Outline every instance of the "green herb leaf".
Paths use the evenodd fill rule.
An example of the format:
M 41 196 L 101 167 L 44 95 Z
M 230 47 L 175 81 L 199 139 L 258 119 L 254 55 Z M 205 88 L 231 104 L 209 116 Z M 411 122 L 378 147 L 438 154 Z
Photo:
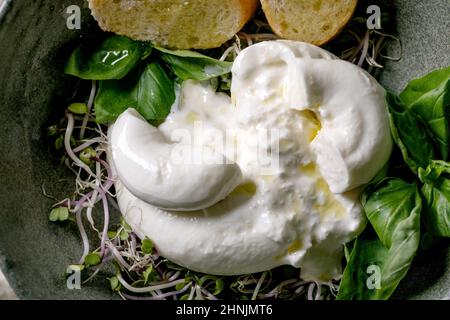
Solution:
M 63 148 L 64 142 L 64 137 L 65 136 L 61 135 L 55 140 L 55 149 L 57 150 L 61 150 Z
M 55 208 L 57 209 L 53 209 L 50 213 L 49 218 L 50 221 L 55 222 L 59 220 L 59 212 L 57 210 L 60 208 Z
M 190 79 L 199 81 L 203 81 L 230 73 L 232 65 L 232 62 L 220 61 L 193 51 L 185 50 L 170 50 L 158 47 L 154 48 L 161 52 L 161 57 L 170 67 L 174 74 L 176 74 L 182 81 Z
M 120 284 L 118 277 L 116 276 L 114 276 L 109 279 L 111 289 L 116 292 L 119 291 L 120 291 L 121 287 L 121 282 Z
M 224 287 L 224 283 L 223 278 L 217 276 L 209 275 L 204 275 L 206 276 L 202 276 L 199 280 L 199 285 L 205 288 L 207 288 L 213 284 L 214 284 L 213 291 L 213 295 L 217 295 L 221 293 L 222 292 Z
M 83 115 L 87 113 L 88 112 L 88 108 L 86 104 L 87 103 L 73 103 L 69 105 L 68 110 L 70 112 L 74 114 Z
M 141 248 L 143 253 L 146 254 L 151 254 L 153 251 L 154 246 L 152 241 L 150 239 L 146 238 L 142 241 Z
M 224 287 L 224 282 L 222 278 L 218 278 L 215 282 L 215 286 L 214 290 L 213 295 L 218 295 L 223 291 Z
M 84 162 L 85 164 L 90 165 L 92 164 L 93 160 L 97 155 L 96 151 L 93 148 L 89 147 L 81 151 L 79 156 L 80 160 Z
M 143 273 L 144 285 L 148 284 L 150 282 L 155 282 L 158 276 L 157 272 L 156 271 L 151 264 Z
M 354 242 L 350 242 L 352 243 L 348 243 L 344 244 L 344 256 L 347 263 L 349 262 L 352 250 L 353 250 Z
M 178 291 L 182 290 L 187 284 L 189 282 L 182 282 L 184 283 L 180 283 L 175 286 L 175 289 Z
M 436 70 L 421 78 L 412 80 L 400 95 L 401 100 L 405 103 L 407 107 L 411 109 L 427 122 L 429 128 L 433 134 L 440 151 L 442 160 L 447 160 L 449 155 L 450 141 L 449 113 L 450 111 L 450 67 L 447 68 Z
M 49 217 L 49 220 L 53 222 L 60 221 L 65 221 L 69 220 L 69 209 L 66 207 L 59 207 L 51 210 Z
M 108 231 L 108 232 L 107 234 L 109 239 L 113 239 L 117 236 L 117 232 L 115 231 Z
M 71 75 L 87 80 L 101 80 L 122 79 L 136 66 L 144 52 L 147 52 L 149 45 L 134 41 L 126 37 L 115 35 L 105 39 L 97 45 L 85 44 L 76 49 L 71 55 L 65 68 L 65 73 Z
M 131 226 L 127 223 L 123 217 L 120 218 L 120 223 L 123 228 L 124 228 L 126 232 L 131 233 L 132 231 L 132 230 Z
M 57 125 L 52 125 L 47 128 L 47 136 L 49 137 L 57 135 L 59 133 L 59 129 Z
M 377 234 L 379 239 L 372 239 L 360 238 L 356 240 L 347 265 L 344 271 L 337 299 L 388 299 L 406 274 L 417 251 L 420 240 L 420 213 L 422 206 L 421 198 L 414 184 L 409 184 L 399 179 L 388 179 L 381 182 L 374 193 L 367 197 L 363 204 L 369 220 Z
M 70 145 L 73 147 L 77 146 L 77 142 L 75 138 L 72 136 L 70 138 Z
M 439 179 L 442 175 L 443 174 L 450 174 L 450 164 L 446 162 L 438 160 L 432 160 L 429 165 L 426 169 L 420 168 L 418 172 L 418 175 L 421 182 L 426 183 L 432 183 Z
M 381 288 L 381 282 L 378 277 L 381 277 L 381 269 L 385 261 L 389 259 L 389 251 L 378 239 L 370 240 L 356 239 L 353 249 L 350 255 L 348 263 L 344 271 L 337 296 L 337 300 L 367 300 L 382 299 L 377 295 Z
M 87 267 L 91 266 L 95 266 L 101 263 L 101 258 L 99 254 L 94 252 L 87 255 L 86 256 L 84 260 L 84 265 Z
M 389 93 L 387 94 L 387 100 L 390 118 L 391 129 L 394 140 L 402 152 L 403 158 L 405 162 L 416 175 L 419 167 L 426 168 L 430 160 L 434 158 L 434 149 L 432 140 L 429 138 L 427 130 L 423 122 L 416 115 L 412 110 L 407 108 L 397 97 Z
M 129 233 L 124 229 L 122 229 L 120 233 L 120 238 L 122 241 L 126 241 L 129 237 Z
M 418 194 L 416 185 L 407 183 L 399 179 L 385 179 L 378 185 L 376 190 L 363 202 L 364 209 L 369 220 L 374 229 L 384 246 L 391 247 L 397 235 L 396 231 L 402 221 L 407 220 L 415 209 L 421 209 L 421 203 L 419 194 Z
M 424 207 L 423 220 L 427 229 L 433 236 L 442 237 L 450 237 L 450 164 L 440 161 L 432 161 L 427 169 L 419 171 L 419 177 L 424 184 L 421 191 L 426 204 Z
M 175 101 L 175 84 L 158 62 L 152 62 L 142 71 L 136 70 L 121 81 L 113 80 L 100 82 L 99 89 L 95 101 L 95 111 L 97 123 L 106 124 L 115 121 L 118 116 L 128 108 L 135 108 L 147 121 L 157 121 L 164 120 L 170 112 L 171 107 Z

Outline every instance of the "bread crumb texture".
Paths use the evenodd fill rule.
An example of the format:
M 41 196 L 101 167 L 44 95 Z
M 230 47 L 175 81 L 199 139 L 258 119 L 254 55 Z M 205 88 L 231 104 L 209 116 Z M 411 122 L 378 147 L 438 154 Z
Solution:
M 258 5 L 259 0 L 124 0 L 89 0 L 89 4 L 92 14 L 103 30 L 113 32 L 120 35 L 124 35 L 136 40 L 151 41 L 157 45 L 177 49 L 205 49 L 218 47 L 233 37 L 253 15 Z
M 286 39 L 302 41 L 318 45 L 324 44 L 338 35 L 349 21 L 353 15 L 357 5 L 357 0 L 261 0 L 262 6 L 270 25 L 275 33 L 281 37 Z

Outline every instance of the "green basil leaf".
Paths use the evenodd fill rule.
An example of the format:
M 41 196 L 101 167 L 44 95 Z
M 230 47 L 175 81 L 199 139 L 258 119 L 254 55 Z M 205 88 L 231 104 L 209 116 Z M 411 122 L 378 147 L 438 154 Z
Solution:
M 430 160 L 434 158 L 434 148 L 433 143 L 429 137 L 425 125 L 416 115 L 411 109 L 406 108 L 406 107 L 399 98 L 390 93 L 387 94 L 387 100 L 392 134 L 395 142 L 401 151 L 405 162 L 416 175 L 419 167 L 426 168 Z
M 424 208 L 424 222 L 427 229 L 432 235 L 440 237 L 450 237 L 450 179 L 439 178 L 434 184 L 424 184 L 421 191 L 426 202 L 426 206 Z
M 178 76 L 182 81 L 190 79 L 201 81 L 205 81 L 231 72 L 232 62 L 220 61 L 193 51 L 185 50 L 170 50 L 158 47 L 154 48 L 161 52 L 161 57 L 170 67 L 174 74 Z
M 450 164 L 440 161 L 433 161 L 427 169 L 419 171 L 419 177 L 424 184 L 421 191 L 426 204 L 424 207 L 423 220 L 428 231 L 433 235 L 439 237 L 450 237 L 450 181 L 449 177 L 450 171 Z
M 65 68 L 65 73 L 71 75 L 76 76 L 82 79 L 91 80 L 102 80 L 121 79 L 127 75 L 137 64 L 140 60 L 143 53 L 147 54 L 149 45 L 134 41 L 126 37 L 116 35 L 105 39 L 95 47 L 90 44 L 83 44 L 73 52 L 68 61 Z
M 384 246 L 391 247 L 396 235 L 396 230 L 399 226 L 400 222 L 408 218 L 416 207 L 418 194 L 416 185 L 407 183 L 399 179 L 385 179 L 377 186 L 375 191 L 370 194 L 363 203 L 364 209 L 368 219 Z
M 350 259 L 351 253 L 353 249 L 354 242 L 350 244 L 344 244 L 344 256 L 347 263 L 348 263 Z
M 152 241 L 150 239 L 146 238 L 142 241 L 141 248 L 143 253 L 146 254 L 151 254 L 153 251 L 154 246 Z
M 401 100 L 410 108 L 419 115 L 427 122 L 429 128 L 433 134 L 440 151 L 441 156 L 443 160 L 447 160 L 449 155 L 450 137 L 449 117 L 450 107 L 450 67 L 437 70 L 419 79 L 412 80 L 400 95 Z
M 369 220 L 373 227 L 379 239 L 370 239 L 360 238 L 356 240 L 347 265 L 344 271 L 337 299 L 388 299 L 406 274 L 417 251 L 420 241 L 420 214 L 422 207 L 421 199 L 416 186 L 405 182 L 399 179 L 386 179 L 379 184 L 377 190 L 367 197 L 363 204 Z
M 448 176 L 450 173 L 450 164 L 446 162 L 438 160 L 433 160 L 426 169 L 420 168 L 418 174 L 419 178 L 422 183 L 432 183 L 439 179 L 443 174 L 447 174 Z
M 152 62 L 142 71 L 136 70 L 122 80 L 112 80 L 100 82 L 99 89 L 95 101 L 95 111 L 97 123 L 106 124 L 115 121 L 118 116 L 128 108 L 135 108 L 147 121 L 157 121 L 164 120 L 170 112 L 171 107 L 175 101 L 175 84 L 158 62 Z
M 362 300 L 377 299 L 377 288 L 381 288 L 381 267 L 388 258 L 389 251 L 378 239 L 372 240 L 356 239 L 352 250 L 340 284 L 337 300 Z

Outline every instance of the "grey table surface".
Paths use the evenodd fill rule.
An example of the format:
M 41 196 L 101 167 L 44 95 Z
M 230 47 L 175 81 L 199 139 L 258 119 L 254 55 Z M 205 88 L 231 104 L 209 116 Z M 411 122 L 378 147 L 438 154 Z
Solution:
M 3 275 L 1 271 L 0 272 L 0 300 L 9 299 L 14 299 L 15 297 L 15 296 L 7 281 Z M 3 0 L 0 0 L 0 5 L 2 4 Z

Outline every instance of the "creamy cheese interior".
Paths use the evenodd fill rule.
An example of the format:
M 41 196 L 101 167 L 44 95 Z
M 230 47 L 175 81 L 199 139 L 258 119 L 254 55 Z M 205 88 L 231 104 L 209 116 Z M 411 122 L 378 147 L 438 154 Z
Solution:
M 135 151 L 133 158 L 137 161 L 148 159 L 139 150 L 152 150 L 153 141 L 142 139 L 128 141 L 122 137 L 145 135 L 148 131 L 146 124 L 124 127 L 127 121 L 143 121 L 136 113 L 128 111 L 121 115 L 110 131 L 111 152 L 109 156 L 116 172 L 127 172 L 127 181 L 116 181 L 118 203 L 123 214 L 139 237 L 149 237 L 163 256 L 190 269 L 211 274 L 232 275 L 263 271 L 286 264 L 301 268 L 301 275 L 305 280 L 326 281 L 340 276 L 343 244 L 355 237 L 365 224 L 358 198 L 358 187 L 369 182 L 389 158 L 392 146 L 388 120 L 384 104 L 385 90 L 368 74 L 352 64 L 339 60 L 327 51 L 305 43 L 285 41 L 272 41 L 258 44 L 245 49 L 236 60 L 233 67 L 232 98 L 222 93 L 217 93 L 205 84 L 188 81 L 183 84 L 178 105 L 158 130 L 168 143 L 179 145 L 193 144 L 223 155 L 231 165 L 238 167 L 239 183 L 223 200 L 191 212 L 166 210 L 144 195 L 157 193 L 157 185 L 142 184 L 142 176 L 155 175 L 163 181 L 168 173 L 160 165 L 147 170 L 145 166 L 130 166 L 126 160 L 130 147 Z M 169 201 L 175 200 L 189 191 L 189 183 L 181 183 L 183 179 L 191 179 L 184 165 L 171 167 L 172 179 L 180 178 L 180 184 L 173 187 L 175 191 L 165 190 Z M 225 182 L 231 179 L 223 167 L 218 166 L 214 171 L 205 167 L 203 174 L 212 179 L 223 178 Z M 196 184 L 196 190 L 190 190 L 200 199 L 211 199 L 209 184 Z M 154 148 L 155 158 L 160 150 Z

